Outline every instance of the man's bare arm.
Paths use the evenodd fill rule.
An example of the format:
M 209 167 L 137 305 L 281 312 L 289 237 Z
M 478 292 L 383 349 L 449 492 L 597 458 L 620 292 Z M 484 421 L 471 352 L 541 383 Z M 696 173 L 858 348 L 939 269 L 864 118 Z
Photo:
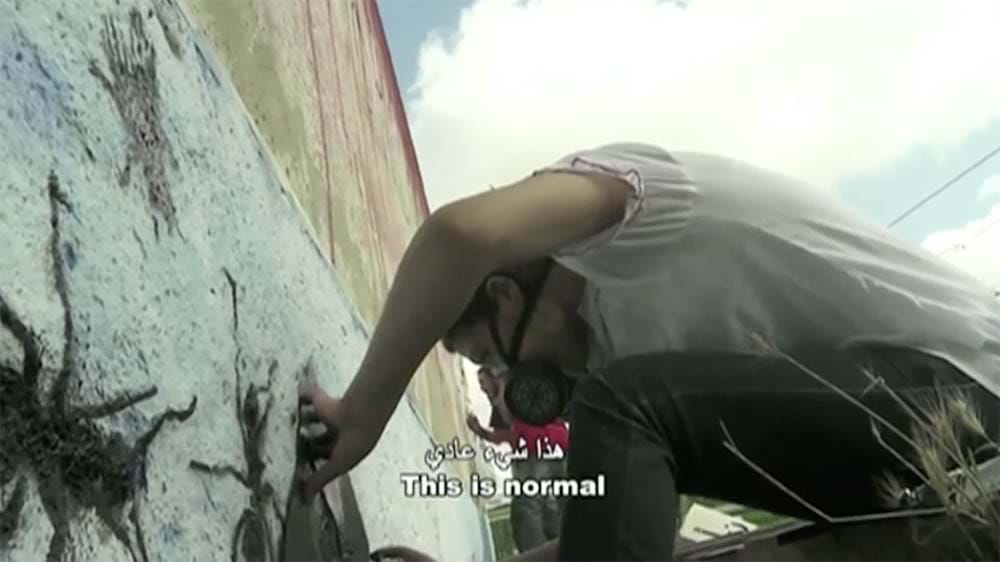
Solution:
M 513 431 L 500 429 L 485 429 L 479 436 L 485 440 L 495 444 L 507 443 L 516 446 L 516 435 Z
M 600 232 L 621 219 L 632 187 L 612 177 L 547 172 L 510 186 L 452 203 L 436 211 L 419 229 L 403 257 L 359 370 L 340 403 L 339 421 L 345 425 L 324 474 L 324 481 L 353 467 L 371 450 L 420 363 L 461 314 L 485 276 L 497 269 L 543 257 L 560 248 Z

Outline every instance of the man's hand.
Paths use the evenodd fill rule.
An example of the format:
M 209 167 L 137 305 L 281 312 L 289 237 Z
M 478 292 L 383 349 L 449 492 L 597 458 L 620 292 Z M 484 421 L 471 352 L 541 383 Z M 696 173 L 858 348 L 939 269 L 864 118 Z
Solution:
M 559 541 L 558 538 L 527 551 L 520 553 L 513 558 L 508 559 L 506 562 L 555 562 L 558 558 Z
M 477 417 L 472 413 L 468 413 L 466 420 L 468 428 L 476 435 L 481 437 L 484 430 Z
M 314 383 L 308 383 L 300 389 L 301 414 L 303 425 L 320 422 L 326 429 L 320 435 L 300 436 L 305 442 L 305 448 L 310 459 L 323 458 L 326 462 L 306 478 L 303 491 L 306 501 L 311 501 L 322 489 L 325 485 L 336 477 L 346 472 L 356 464 L 356 460 L 365 457 L 374 446 L 379 436 L 379 428 L 366 423 L 363 417 L 354 414 L 350 405 L 341 399 L 331 397 Z
M 400 559 L 406 562 L 436 562 L 434 558 L 426 554 L 411 548 L 403 546 L 390 546 L 375 550 L 371 554 L 372 560 L 381 560 L 387 558 Z

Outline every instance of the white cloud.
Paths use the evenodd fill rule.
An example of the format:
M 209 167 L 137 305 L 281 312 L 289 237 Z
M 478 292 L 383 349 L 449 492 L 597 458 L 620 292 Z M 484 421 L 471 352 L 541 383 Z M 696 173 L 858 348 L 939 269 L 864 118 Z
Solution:
M 516 179 L 570 151 L 608 141 L 633 140 L 692 150 L 719 152 L 777 168 L 827 186 L 842 177 L 889 163 L 917 143 L 939 148 L 951 145 L 1000 115 L 1000 61 L 1000 3 L 995 0 L 845 0 L 838 2 L 692 0 L 687 8 L 653 0 L 479 0 L 463 13 L 457 33 L 449 37 L 433 36 L 421 49 L 417 81 L 408 104 L 414 138 L 432 206 Z
M 982 200 L 988 199 L 994 197 L 1000 197 L 1000 174 L 989 177 L 985 180 L 977 195 L 977 199 Z
M 997 290 L 1000 290 L 1000 254 L 997 249 L 1000 248 L 1000 204 L 997 204 L 983 217 L 958 228 L 937 232 L 926 238 L 923 246 L 933 253 L 941 256 Z

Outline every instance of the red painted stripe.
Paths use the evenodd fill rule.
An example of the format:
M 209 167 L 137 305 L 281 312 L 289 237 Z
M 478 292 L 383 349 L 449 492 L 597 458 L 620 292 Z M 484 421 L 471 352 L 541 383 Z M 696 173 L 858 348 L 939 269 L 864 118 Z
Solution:
M 361 52 L 347 52 L 345 57 L 339 57 L 332 8 L 332 0 L 326 0 L 326 5 L 330 36 L 333 74 L 337 90 L 334 96 L 338 119 L 338 130 L 341 134 L 341 142 L 339 146 L 347 153 L 347 158 L 353 178 L 359 187 L 358 192 L 364 211 L 368 218 L 368 229 L 359 235 L 364 251 L 375 260 L 375 267 L 379 269 L 365 276 L 368 280 L 385 278 L 386 266 L 383 254 L 384 242 L 375 216 L 377 203 L 373 202 L 373 193 L 377 196 L 378 186 L 368 180 L 367 167 L 362 163 L 361 154 L 375 154 L 363 143 L 373 135 L 373 130 L 351 132 L 348 127 L 345 103 L 347 96 L 356 101 L 361 97 L 369 95 L 365 84 L 358 88 L 359 76 L 357 70 L 358 65 L 364 66 Z M 386 295 L 377 282 L 369 285 L 373 295 L 383 300 Z M 347 84 L 353 87 L 349 94 L 345 91 L 341 73 L 345 69 L 349 72 Z M 351 44 L 357 46 L 365 39 L 358 35 Z M 362 124 L 368 121 L 360 120 Z
M 326 0 L 325 3 L 326 8 L 332 61 L 331 67 L 336 89 L 333 96 L 333 100 L 336 108 L 334 124 L 341 123 L 337 128 L 341 135 L 341 146 L 348 146 L 349 137 L 346 133 L 345 129 L 343 116 L 345 115 L 343 99 L 344 94 L 342 81 L 340 76 L 342 65 L 340 60 L 338 60 L 338 52 L 336 46 L 336 37 L 334 33 L 334 20 L 331 5 L 331 0 Z
M 393 107 L 394 115 L 407 162 L 409 174 L 419 213 L 426 218 L 430 214 L 421 174 L 414 147 L 396 75 L 392 61 L 376 0 L 364 0 L 369 22 L 376 40 L 385 79 L 388 83 L 388 94 Z
M 332 71 L 337 90 L 333 97 L 337 113 L 336 125 L 341 137 L 339 146 L 345 151 L 352 176 L 358 187 L 358 196 L 368 220 L 368 227 L 357 234 L 363 252 L 373 259 L 375 271 L 366 272 L 365 278 L 369 283 L 370 293 L 383 302 L 387 293 L 379 282 L 388 275 L 384 255 L 385 241 L 377 220 L 379 187 L 370 178 L 365 158 L 374 152 L 368 150 L 367 142 L 375 135 L 373 125 L 366 131 L 351 131 L 348 124 L 346 105 L 348 100 L 357 101 L 373 94 L 367 90 L 368 83 L 359 85 L 359 67 L 364 68 L 364 55 L 360 46 L 366 38 L 361 34 L 356 35 L 348 45 L 353 46 L 353 51 L 345 44 L 344 54 L 339 51 L 335 31 L 332 0 L 326 0 L 326 12 L 330 25 L 330 53 L 333 58 Z M 345 34 L 352 25 L 348 22 L 343 24 Z M 358 123 L 361 127 L 367 120 L 359 119 Z M 342 72 L 347 72 L 347 81 L 343 79 Z M 356 12 L 357 4 L 351 4 Z M 345 91 L 345 82 L 350 89 Z
M 314 36 L 313 23 L 310 6 L 311 2 L 308 0 L 304 1 L 309 43 L 312 56 L 312 66 L 317 104 L 317 118 L 319 119 L 322 145 L 326 203 L 325 211 L 328 230 L 329 257 L 331 264 L 336 265 L 333 227 L 332 206 L 332 201 L 326 121 L 323 109 L 324 105 L 319 73 L 317 53 Z

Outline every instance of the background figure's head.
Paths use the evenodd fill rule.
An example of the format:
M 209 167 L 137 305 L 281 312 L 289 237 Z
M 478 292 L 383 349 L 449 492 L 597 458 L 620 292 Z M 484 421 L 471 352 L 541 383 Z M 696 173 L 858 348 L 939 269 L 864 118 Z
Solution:
M 479 386 L 483 393 L 488 397 L 491 402 L 496 399 L 499 393 L 500 385 L 499 377 L 488 367 L 483 366 L 479 369 L 478 374 Z
M 506 367 L 505 354 L 511 350 L 516 327 L 530 306 L 531 292 L 542 290 L 529 315 L 518 354 L 518 359 L 555 359 L 561 338 L 568 319 L 563 304 L 555 300 L 539 286 L 552 262 L 550 257 L 490 274 L 478 288 L 472 300 L 458 320 L 441 340 L 448 352 L 458 353 L 477 364 L 494 367 Z M 500 343 L 504 349 L 497 349 L 490 327 L 491 321 L 495 321 Z

